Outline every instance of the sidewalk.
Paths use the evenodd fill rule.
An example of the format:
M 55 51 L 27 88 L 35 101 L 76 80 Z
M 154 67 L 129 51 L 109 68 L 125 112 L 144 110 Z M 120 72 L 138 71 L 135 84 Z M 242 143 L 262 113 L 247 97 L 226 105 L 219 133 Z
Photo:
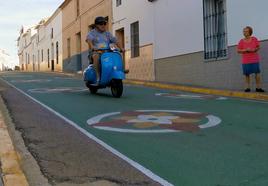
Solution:
M 16 151 L 14 147 L 8 131 L 7 127 L 5 123 L 5 115 L 2 107 L 4 107 L 4 104 L 1 97 L 0 100 L 0 104 L 2 105 L 0 109 L 0 155 L 1 169 L 0 174 L 1 172 L 0 178 L 1 178 L 0 182 L 0 186 L 4 185 L 5 186 L 28 186 L 28 184 L 24 175 L 24 174 L 21 169 L 20 164 L 20 157 L 18 153 Z
M 267 92 L 263 93 L 258 93 L 254 92 L 246 93 L 241 91 L 231 90 L 222 90 L 209 88 L 199 87 L 190 86 L 186 86 L 175 84 L 164 83 L 156 82 L 145 81 L 133 80 L 126 80 L 123 82 L 130 84 L 144 86 L 158 88 L 172 90 L 183 91 L 195 93 L 204 94 L 209 94 L 221 96 L 231 97 L 247 99 L 251 99 L 263 101 L 268 101 L 268 94 Z

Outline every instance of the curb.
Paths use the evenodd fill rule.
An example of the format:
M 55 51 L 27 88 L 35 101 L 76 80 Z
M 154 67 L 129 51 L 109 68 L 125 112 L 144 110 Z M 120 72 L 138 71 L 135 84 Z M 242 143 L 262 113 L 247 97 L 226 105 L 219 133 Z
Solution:
M 3 182 L 4 186 L 27 186 L 29 185 L 23 172 L 21 169 L 20 164 L 20 156 L 18 152 L 16 152 L 9 134 L 2 111 L 0 111 L 0 155 L 1 169 L 3 178 Z M 0 102 L 2 102 L 1 99 Z
M 142 86 L 152 87 L 157 88 L 173 90 L 184 91 L 196 93 L 205 94 L 210 94 L 222 96 L 240 98 L 247 99 L 251 99 L 263 101 L 268 101 L 268 94 L 258 93 L 247 93 L 238 91 L 222 90 L 213 89 L 205 88 L 201 88 L 186 86 L 177 85 L 160 83 L 156 82 L 139 81 L 135 80 L 124 80 L 125 83 Z

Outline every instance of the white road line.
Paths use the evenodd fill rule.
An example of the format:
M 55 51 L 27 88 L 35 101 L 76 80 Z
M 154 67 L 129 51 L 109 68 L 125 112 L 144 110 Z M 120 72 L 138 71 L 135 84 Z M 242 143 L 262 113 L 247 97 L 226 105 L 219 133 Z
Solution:
M 268 104 L 268 101 L 263 101 L 253 100 L 247 99 L 249 100 L 245 99 L 237 99 L 235 100 L 241 101 L 245 101 L 255 103 Z
M 132 166 L 134 167 L 153 180 L 165 186 L 173 186 L 173 184 L 172 184 L 155 174 L 153 172 L 131 159 L 126 156 L 110 146 L 87 131 L 79 126 L 79 125 L 70 120 L 51 108 L 32 97 L 23 91 L 19 89 L 5 80 L 1 78 L 2 80 L 12 87 L 17 90 L 21 93 L 29 98 L 42 106 L 59 117 L 78 130 L 82 133 L 102 146 L 115 155 L 124 160 Z

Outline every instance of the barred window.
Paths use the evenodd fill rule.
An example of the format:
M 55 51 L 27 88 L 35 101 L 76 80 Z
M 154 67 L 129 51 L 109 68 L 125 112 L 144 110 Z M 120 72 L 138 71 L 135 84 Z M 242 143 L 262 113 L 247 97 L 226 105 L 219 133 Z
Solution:
M 116 0 L 116 7 L 120 6 L 122 3 L 122 1 L 120 0 Z
M 59 62 L 59 44 L 60 43 L 56 42 L 56 64 L 60 63 Z
M 41 53 L 41 60 L 43 63 L 44 59 L 44 52 L 42 48 Z
M 76 12 L 78 18 L 80 14 L 80 0 L 77 0 L 76 3 Z
M 51 39 L 53 39 L 54 35 L 54 31 L 52 27 L 51 29 Z
M 226 0 L 203 0 L 203 4 L 204 28 L 204 57 L 206 60 L 210 59 L 214 59 L 226 57 L 227 55 L 227 38 L 226 7 Z
M 47 56 L 48 64 L 48 68 L 50 68 L 50 50 L 48 48 L 47 52 Z
M 131 26 L 131 58 L 138 57 L 140 55 L 139 46 L 140 48 L 139 43 L 139 22 L 134 22 L 136 23 L 132 23 Z
M 71 56 L 71 40 L 69 37 L 67 40 L 67 57 L 70 58 Z

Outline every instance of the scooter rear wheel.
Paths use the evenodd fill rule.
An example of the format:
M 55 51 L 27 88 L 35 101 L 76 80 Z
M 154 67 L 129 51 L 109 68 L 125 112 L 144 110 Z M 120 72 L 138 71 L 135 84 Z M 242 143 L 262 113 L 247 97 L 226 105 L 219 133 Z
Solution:
M 117 98 L 120 98 L 122 96 L 123 90 L 123 84 L 122 80 L 114 79 L 113 79 L 111 83 L 111 91 L 113 96 Z

